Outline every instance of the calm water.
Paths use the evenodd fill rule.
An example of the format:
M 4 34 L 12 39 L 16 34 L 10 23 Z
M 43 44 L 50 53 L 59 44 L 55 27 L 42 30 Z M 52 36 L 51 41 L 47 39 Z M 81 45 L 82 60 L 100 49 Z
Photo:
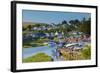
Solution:
M 51 45 L 46 46 L 37 47 L 25 48 L 21 49 L 23 50 L 22 53 L 22 57 L 25 58 L 29 57 L 36 54 L 42 52 L 40 53 L 44 53 L 50 56 L 55 60 L 56 60 L 56 56 L 55 58 L 54 53 L 56 53 L 56 48 L 58 48 L 54 45 L 50 46 Z

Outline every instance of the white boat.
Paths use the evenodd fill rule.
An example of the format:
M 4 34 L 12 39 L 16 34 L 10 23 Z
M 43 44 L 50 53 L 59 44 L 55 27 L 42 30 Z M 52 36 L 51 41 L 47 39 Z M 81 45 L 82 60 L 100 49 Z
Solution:
M 73 47 L 73 49 L 82 49 L 83 47 L 84 46 L 79 44 L 81 43 L 73 43 L 65 45 L 65 47 Z
M 73 43 L 65 45 L 65 47 L 75 46 L 79 44 L 77 43 Z

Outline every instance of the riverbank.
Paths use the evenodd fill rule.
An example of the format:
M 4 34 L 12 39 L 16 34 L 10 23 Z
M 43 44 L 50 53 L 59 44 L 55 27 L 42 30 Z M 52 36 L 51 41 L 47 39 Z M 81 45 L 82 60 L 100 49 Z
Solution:
M 46 54 L 44 53 L 38 53 L 30 57 L 23 59 L 22 58 L 22 62 L 26 63 L 33 62 L 45 62 L 52 61 L 52 58 Z
M 61 57 L 65 60 L 86 60 L 91 59 L 91 45 L 84 45 L 86 46 L 81 49 L 76 49 L 62 48 L 58 49 L 60 53 L 60 57 Z

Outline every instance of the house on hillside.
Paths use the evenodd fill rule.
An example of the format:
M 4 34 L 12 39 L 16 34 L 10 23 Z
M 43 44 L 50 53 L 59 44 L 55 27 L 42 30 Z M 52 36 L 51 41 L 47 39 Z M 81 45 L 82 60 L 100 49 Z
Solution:
M 59 40 L 61 38 L 63 38 L 63 34 L 60 32 L 58 32 L 58 36 Z
M 68 33 L 68 34 L 79 35 L 84 34 L 81 32 L 75 31 L 71 31 L 69 32 Z

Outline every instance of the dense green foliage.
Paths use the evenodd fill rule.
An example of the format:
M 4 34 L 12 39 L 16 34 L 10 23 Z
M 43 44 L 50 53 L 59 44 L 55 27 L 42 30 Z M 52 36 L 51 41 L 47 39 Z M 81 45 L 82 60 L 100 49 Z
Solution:
M 91 34 L 91 19 L 90 18 L 87 20 L 84 19 L 81 23 L 78 28 L 79 30 L 80 31 L 86 34 Z
M 83 49 L 82 51 L 82 55 L 83 55 L 85 59 L 90 59 L 91 57 L 91 46 L 90 45 L 86 45 Z

